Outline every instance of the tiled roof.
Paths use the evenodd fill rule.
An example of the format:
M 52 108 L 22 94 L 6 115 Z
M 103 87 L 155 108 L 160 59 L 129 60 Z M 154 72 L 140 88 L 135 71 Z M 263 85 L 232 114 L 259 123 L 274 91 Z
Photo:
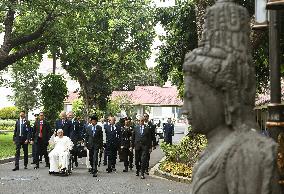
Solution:
M 111 94 L 111 99 L 113 99 L 119 96 L 127 95 L 131 101 L 134 105 L 142 105 L 173 106 L 182 106 L 183 102 L 178 96 L 178 92 L 176 87 L 174 86 L 168 87 L 148 86 L 136 86 L 134 91 L 113 91 L 112 96 Z
M 67 97 L 64 102 L 66 103 L 64 104 L 70 104 L 68 103 L 72 104 L 73 102 L 74 101 L 79 98 L 79 92 L 75 91 L 73 92 L 69 92 L 68 96 Z

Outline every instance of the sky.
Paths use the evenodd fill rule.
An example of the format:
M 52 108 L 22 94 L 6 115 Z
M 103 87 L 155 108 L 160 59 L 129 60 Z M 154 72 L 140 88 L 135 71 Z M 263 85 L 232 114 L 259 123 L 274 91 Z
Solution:
M 157 57 L 158 51 L 157 47 L 161 45 L 163 43 L 159 40 L 158 36 L 156 36 L 153 43 L 151 48 L 152 52 L 151 57 L 146 61 L 146 65 L 150 68 L 156 66 L 155 61 Z M 12 88 L 0 87 L 0 108 L 8 106 L 13 106 L 13 104 L 15 104 L 7 99 L 7 95 L 12 95 L 13 93 L 11 89 Z M 67 82 L 67 86 L 69 91 L 73 91 L 80 87 L 77 81 L 71 80 L 71 79 L 63 68 L 58 65 L 57 66 L 56 72 L 58 72 L 63 75 L 68 80 Z M 51 72 L 52 72 L 52 59 L 48 58 L 47 55 L 45 55 L 41 64 L 40 65 L 39 72 L 45 74 L 45 75 Z M 162 7 L 172 6 L 175 4 L 175 0 L 154 0 L 157 6 Z M 164 30 L 160 24 L 155 25 L 155 31 L 157 35 L 164 35 L 165 31 Z M 0 34 L 0 47 L 3 43 L 3 39 L 4 33 Z M 57 64 L 60 64 L 60 61 L 58 60 Z M 5 74 L 4 76 L 9 76 L 9 74 Z

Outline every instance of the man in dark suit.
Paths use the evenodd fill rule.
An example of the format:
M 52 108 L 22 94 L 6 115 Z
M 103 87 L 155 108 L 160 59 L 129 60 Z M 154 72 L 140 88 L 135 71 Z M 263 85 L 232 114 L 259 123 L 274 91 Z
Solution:
M 29 122 L 25 118 L 25 111 L 21 111 L 20 114 L 20 118 L 16 121 L 13 138 L 14 144 L 16 145 L 15 162 L 15 169 L 14 167 L 13 171 L 19 170 L 20 148 L 21 149 L 22 146 L 22 148 L 24 152 L 24 169 L 27 169 L 28 159 L 28 143 L 31 137 L 31 130 Z
M 148 158 L 148 154 L 151 152 L 153 143 L 154 143 L 152 139 L 152 132 L 149 126 L 144 124 L 144 118 L 142 115 L 139 119 L 139 125 L 135 126 L 132 137 L 132 149 L 135 148 L 135 158 L 136 172 L 136 176 L 139 176 L 139 172 L 141 171 L 141 179 L 145 179 L 144 173 L 145 173 L 147 166 Z
M 109 124 L 107 125 L 105 125 L 106 141 L 106 152 L 108 160 L 108 168 L 106 169 L 108 173 L 109 173 L 116 170 L 115 168 L 117 156 L 117 153 L 120 146 L 120 142 L 121 128 L 119 125 L 115 125 L 115 119 L 114 117 L 110 117 L 109 120 Z
M 149 115 L 146 113 L 144 113 L 144 122 L 146 126 L 148 126 L 151 132 L 151 138 L 154 143 L 153 145 L 153 149 L 156 149 L 156 139 L 155 141 L 156 137 L 155 139 L 156 124 L 155 126 L 149 119 Z M 152 150 L 151 148 L 149 152 L 147 155 L 147 163 L 146 167 L 145 174 L 149 175 L 149 165 L 150 157 Z
M 59 129 L 63 129 L 64 136 L 66 136 L 70 138 L 70 134 L 72 130 L 72 124 L 71 122 L 67 120 L 67 116 L 65 111 L 62 111 L 60 114 L 60 119 L 56 120 L 55 125 L 56 132 Z
M 172 145 L 172 137 L 174 134 L 174 126 L 171 121 L 171 118 L 168 118 L 167 122 L 169 122 L 165 124 L 163 128 L 164 134 L 164 139 L 165 143 Z
M 91 172 L 93 175 L 93 177 L 97 177 L 97 173 L 98 159 L 99 150 L 103 148 L 103 132 L 101 126 L 97 125 L 98 118 L 96 116 L 92 116 L 91 119 L 91 125 L 90 125 L 86 128 L 85 141 L 85 146 L 88 148 L 89 152 L 89 159 L 91 166 L 92 167 Z
M 36 164 L 36 145 L 34 144 L 32 144 L 32 156 L 33 160 L 31 164 Z M 39 119 L 39 114 L 34 114 L 35 120 L 36 123 Z M 32 126 L 31 128 L 31 137 L 32 139 L 33 130 L 34 130 Z
M 40 155 L 44 155 L 46 164 L 46 167 L 49 167 L 49 159 L 47 150 L 48 144 L 48 142 L 51 136 L 51 129 L 49 123 L 45 120 L 44 119 L 44 114 L 45 113 L 41 112 L 39 114 L 39 120 L 36 122 L 35 123 L 33 129 L 33 136 L 32 134 L 33 141 L 30 143 L 35 143 L 36 147 L 36 165 L 34 168 L 34 169 L 38 169 L 39 167 L 39 157 Z
M 77 158 L 78 158 L 77 147 L 78 142 L 82 140 L 83 139 L 81 135 L 82 135 L 83 132 L 81 131 L 82 129 L 80 125 L 80 121 L 78 119 L 74 118 L 74 116 L 72 112 L 69 112 L 68 115 L 67 120 L 68 118 L 68 123 L 70 123 L 71 129 L 70 134 L 70 138 L 73 143 L 73 148 L 71 152 L 74 157 L 74 162 L 76 167 L 78 167 L 78 163 Z
M 126 168 L 122 171 L 124 172 L 128 172 L 128 168 L 130 164 L 131 156 L 132 158 L 131 149 L 131 142 L 133 130 L 132 126 L 130 125 L 131 123 L 131 119 L 130 117 L 126 117 L 124 120 L 124 125 L 121 130 L 120 147 L 121 145 L 121 157 L 124 162 L 124 167 Z M 132 168 L 132 166 L 130 166 L 131 170 Z M 132 165 L 132 161 L 131 164 Z

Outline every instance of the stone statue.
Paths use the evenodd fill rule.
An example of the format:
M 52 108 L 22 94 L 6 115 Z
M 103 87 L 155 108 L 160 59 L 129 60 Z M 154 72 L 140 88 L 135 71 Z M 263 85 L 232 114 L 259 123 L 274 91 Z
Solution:
M 281 192 L 278 182 L 278 174 L 276 157 L 277 155 L 277 145 L 273 140 L 259 134 L 256 129 L 255 117 L 253 112 L 255 96 L 255 75 L 249 43 L 250 26 L 248 13 L 246 9 L 236 4 L 231 0 L 218 0 L 215 5 L 209 8 L 206 13 L 205 18 L 204 31 L 198 48 L 187 54 L 185 58 L 184 68 L 185 82 L 184 109 L 188 115 L 189 122 L 192 123 L 192 127 L 195 132 L 205 134 L 208 140 L 208 146 L 195 166 L 193 170 L 193 175 L 191 189 L 191 194 L 280 194 Z

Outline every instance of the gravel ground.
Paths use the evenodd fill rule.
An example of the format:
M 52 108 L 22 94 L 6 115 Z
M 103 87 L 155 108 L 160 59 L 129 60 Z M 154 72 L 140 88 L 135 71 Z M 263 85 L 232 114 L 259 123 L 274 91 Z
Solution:
M 79 193 L 116 194 L 120 193 L 123 194 L 129 194 L 133 193 L 138 194 L 142 193 L 149 194 L 184 193 L 188 193 L 189 185 L 175 182 L 152 176 L 146 176 L 146 179 L 142 180 L 138 177 L 135 176 L 135 170 L 126 173 L 122 172 L 123 168 L 123 163 L 119 161 L 116 167 L 117 171 L 109 174 L 105 172 L 106 167 L 104 166 L 99 167 L 98 177 L 94 178 L 87 171 L 85 163 L 85 158 L 79 161 L 79 167 L 73 169 L 72 174 L 66 177 L 53 176 L 48 174 L 48 168 L 44 167 L 45 163 L 40 164 L 40 168 L 37 170 L 33 170 L 33 165 L 29 165 L 27 170 L 23 170 L 23 161 L 20 161 L 20 170 L 15 172 L 12 171 L 14 163 L 0 164 L 0 193 L 7 194 L 18 193 L 16 194 L 27 193 L 31 194 L 46 193 L 58 193 L 62 194 L 67 193 Z M 151 157 L 150 166 L 153 167 L 164 155 L 158 146 L 157 149 L 152 152 Z M 182 133 L 178 133 L 178 131 L 184 131 L 183 125 L 176 128 L 177 133 L 174 137 L 174 141 L 177 142 L 183 135 Z

